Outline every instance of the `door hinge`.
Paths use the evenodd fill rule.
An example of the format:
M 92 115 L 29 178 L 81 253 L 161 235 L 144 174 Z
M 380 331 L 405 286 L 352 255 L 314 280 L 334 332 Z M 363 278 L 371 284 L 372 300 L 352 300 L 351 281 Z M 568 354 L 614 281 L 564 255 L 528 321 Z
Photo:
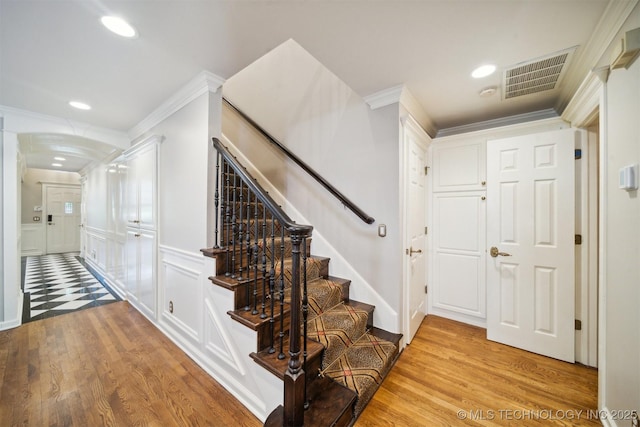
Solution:
M 582 155 L 582 150 L 580 149 L 575 149 L 574 152 L 574 157 L 576 160 L 581 159 Z
M 575 330 L 582 330 L 582 324 L 581 320 L 575 319 Z
M 582 236 L 580 234 L 576 234 L 575 237 L 575 245 L 581 245 L 582 243 Z
M 424 233 L 425 235 L 428 234 L 428 227 L 425 227 L 424 229 Z
M 427 175 L 428 175 L 429 168 L 430 168 L 429 166 L 425 166 L 424 169 L 424 174 Z
M 425 294 L 428 294 L 428 287 L 426 284 L 424 290 L 425 288 Z

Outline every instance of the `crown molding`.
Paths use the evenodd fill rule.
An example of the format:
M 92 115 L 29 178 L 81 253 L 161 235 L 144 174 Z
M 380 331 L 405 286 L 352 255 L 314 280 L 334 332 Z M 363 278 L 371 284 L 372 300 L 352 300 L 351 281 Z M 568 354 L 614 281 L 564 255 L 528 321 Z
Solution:
M 609 67 L 605 66 L 592 71 L 583 81 L 561 115 L 562 119 L 572 124 L 572 126 L 579 127 L 588 123 L 594 116 L 600 105 L 600 97 L 603 86 L 607 79 L 609 71 Z
M 448 128 L 439 130 L 436 136 L 438 138 L 454 135 L 491 129 L 495 128 L 521 124 L 531 122 L 547 119 L 553 119 L 560 118 L 554 109 L 546 109 L 533 112 L 509 116 L 503 118 L 495 119 L 474 123 Z
M 49 133 L 71 135 L 103 142 L 121 148 L 126 148 L 130 143 L 129 139 L 126 133 L 112 129 L 99 127 L 86 123 L 49 115 L 43 114 L 2 105 L 0 105 L 0 117 L 4 119 L 2 122 L 2 130 L 16 134 L 27 133 Z
M 226 80 L 208 71 L 202 71 L 192 80 L 165 101 L 138 124 L 132 128 L 127 132 L 131 141 L 135 140 L 167 118 L 200 96 L 208 92 L 215 93 L 221 88 Z
M 363 98 L 364 100 L 370 107 L 373 110 L 400 102 L 404 86 L 403 84 L 396 86 L 374 93 Z
M 639 0 L 630 0 L 626 1 L 614 0 L 610 0 L 600 20 L 596 26 L 592 35 L 582 51 L 575 60 L 575 63 L 570 73 L 565 79 L 566 84 L 556 105 L 556 111 L 563 113 L 565 109 L 570 102 L 579 86 L 582 82 L 582 76 L 596 66 L 611 44 L 614 38 L 637 4 Z
M 400 98 L 400 102 L 422 129 L 432 138 L 437 134 L 438 129 L 430 118 L 423 109 L 419 102 L 405 86 Z

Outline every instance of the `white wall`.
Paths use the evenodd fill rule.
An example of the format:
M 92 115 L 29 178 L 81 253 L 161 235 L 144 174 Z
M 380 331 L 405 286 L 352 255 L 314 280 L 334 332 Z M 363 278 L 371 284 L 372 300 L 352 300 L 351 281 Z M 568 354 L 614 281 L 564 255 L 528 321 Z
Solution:
M 402 306 L 402 238 L 400 225 L 399 188 L 399 103 L 373 110 L 353 91 L 294 41 L 289 40 L 232 77 L 223 86 L 224 95 L 246 113 L 376 221 L 373 225 L 368 225 L 347 209 L 333 196 L 295 164 L 259 138 L 255 132 L 240 123 L 228 110 L 223 116 L 223 133 L 281 195 L 286 210 L 294 220 L 313 225 L 312 254 L 331 257 L 330 274 L 352 279 L 351 297 L 377 306 L 374 320 L 378 326 L 394 331 L 402 330 L 398 315 Z M 380 222 L 387 225 L 387 237 L 377 237 L 377 226 Z
M 158 185 L 160 190 L 158 207 L 159 215 L 159 244 L 193 252 L 197 252 L 206 246 L 207 188 L 209 109 L 209 94 L 204 94 L 176 112 L 149 131 L 150 134 L 161 135 L 164 139 L 160 146 L 159 178 Z
M 4 294 L 4 266 L 5 262 L 4 253 L 4 245 L 0 243 L 0 278 L 3 279 L 0 285 L 0 322 L 4 322 L 4 300 L 5 302 Z M 4 141 L 3 137 L 4 133 L 4 119 L 0 116 L 0 141 L 0 164 L 0 197 L 2 197 L 3 203 L 4 206 L 4 194 L 3 187 L 4 177 L 3 179 L 4 171 L 3 153 Z M 0 241 L 4 241 L 4 208 L 0 208 Z M 4 329 L 1 326 L 0 329 Z
M 0 330 L 20 325 L 23 298 L 20 283 L 20 255 L 21 251 L 20 222 L 20 180 L 19 147 L 17 133 L 11 129 L 12 122 L 9 117 L 5 116 L 3 121 L 2 152 L 3 167 L 2 174 L 2 191 L 3 201 L 2 208 L 3 212 L 2 217 L 3 275 L 0 295 L 2 308 L 2 316 L 0 320 Z
M 604 133 L 606 144 L 606 176 L 603 176 L 606 195 L 603 218 L 606 240 L 602 243 L 605 254 L 605 265 L 602 301 L 605 312 L 602 320 L 601 338 L 604 345 L 604 372 L 601 371 L 601 404 L 610 411 L 621 410 L 640 410 L 640 202 L 638 191 L 629 192 L 618 189 L 618 172 L 621 167 L 640 162 L 640 59 L 629 68 L 611 71 L 606 87 L 606 93 Z M 626 26 L 630 28 L 640 27 L 640 8 L 637 7 Z M 617 421 L 617 425 L 626 426 L 631 424 L 627 421 Z

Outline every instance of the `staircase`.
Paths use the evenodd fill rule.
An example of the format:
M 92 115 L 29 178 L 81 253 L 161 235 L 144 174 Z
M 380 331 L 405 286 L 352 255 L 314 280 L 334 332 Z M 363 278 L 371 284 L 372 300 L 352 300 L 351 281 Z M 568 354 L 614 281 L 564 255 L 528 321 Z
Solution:
M 284 404 L 273 411 L 265 422 L 265 426 L 343 426 L 352 425 L 389 371 L 398 355 L 398 345 L 401 335 L 389 333 L 373 326 L 373 306 L 349 299 L 350 280 L 331 276 L 329 258 L 311 254 L 311 227 L 297 224 L 289 218 L 218 140 L 213 139 L 218 156 L 215 204 L 217 209 L 216 238 L 219 244 L 202 252 L 217 259 L 218 272 L 209 279 L 216 285 L 234 291 L 234 307 L 228 313 L 233 319 L 257 332 L 256 351 L 250 354 L 254 361 L 285 382 Z

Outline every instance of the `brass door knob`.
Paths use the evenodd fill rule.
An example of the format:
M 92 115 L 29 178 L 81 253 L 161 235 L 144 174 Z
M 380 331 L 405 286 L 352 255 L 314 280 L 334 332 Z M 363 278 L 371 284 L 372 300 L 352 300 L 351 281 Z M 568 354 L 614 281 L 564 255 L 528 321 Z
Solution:
M 495 258 L 495 257 L 500 256 L 512 256 L 511 254 L 504 252 L 500 252 L 498 248 L 496 247 L 491 247 L 490 250 L 490 255 Z

